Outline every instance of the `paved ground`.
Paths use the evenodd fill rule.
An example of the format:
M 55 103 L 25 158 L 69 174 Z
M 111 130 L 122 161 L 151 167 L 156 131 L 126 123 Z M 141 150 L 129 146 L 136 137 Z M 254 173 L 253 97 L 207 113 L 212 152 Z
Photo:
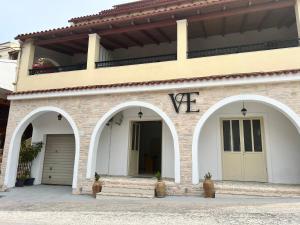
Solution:
M 111 225 L 120 224 L 124 225 L 131 224 L 147 225 L 162 224 L 166 225 L 169 224 L 184 225 L 205 224 L 212 225 L 216 224 L 241 225 L 269 224 L 276 225 L 300 225 L 300 198 L 266 198 L 239 196 L 217 195 L 217 199 L 206 199 L 198 197 L 170 197 L 162 199 L 107 198 L 104 198 L 100 200 L 96 200 L 89 196 L 72 196 L 70 187 L 44 186 L 39 186 L 27 188 L 18 188 L 14 189 L 10 192 L 0 194 L 0 224 L 11 225 L 67 225 L 92 224 Z

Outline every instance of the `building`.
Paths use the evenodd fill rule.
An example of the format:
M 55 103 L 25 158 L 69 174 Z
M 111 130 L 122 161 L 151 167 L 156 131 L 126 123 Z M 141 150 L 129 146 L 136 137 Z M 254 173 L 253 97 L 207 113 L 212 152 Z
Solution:
M 8 117 L 9 109 L 9 101 L 7 101 L 7 95 L 14 91 L 14 86 L 16 75 L 17 61 L 19 49 L 18 43 L 12 42 L 6 42 L 1 44 L 0 45 L 0 164 L 2 161 L 2 155 L 5 139 L 5 134 Z
M 0 43 L 0 59 L 13 60 L 17 60 L 18 58 L 18 57 L 20 46 L 18 42 L 3 42 L 5 43 Z
M 186 194 L 199 192 L 200 182 L 206 172 L 211 172 L 215 180 L 248 181 L 287 184 L 300 184 L 300 140 L 299 136 L 300 122 L 300 50 L 299 46 L 300 24 L 300 1 L 288 0 L 275 1 L 271 0 L 208 0 L 204 1 L 174 0 L 145 0 L 116 6 L 97 14 L 71 19 L 72 26 L 19 35 L 17 39 L 23 42 L 21 48 L 21 58 L 15 92 L 9 95 L 11 105 L 4 151 L 1 180 L 4 189 L 14 187 L 16 176 L 21 136 L 30 123 L 33 128 L 32 141 L 45 143 L 42 152 L 34 162 L 31 174 L 37 184 L 55 184 L 72 185 L 74 193 L 91 192 L 94 173 L 98 172 L 107 178 L 122 177 L 129 182 L 136 177 L 151 177 L 158 170 L 168 182 L 168 194 Z

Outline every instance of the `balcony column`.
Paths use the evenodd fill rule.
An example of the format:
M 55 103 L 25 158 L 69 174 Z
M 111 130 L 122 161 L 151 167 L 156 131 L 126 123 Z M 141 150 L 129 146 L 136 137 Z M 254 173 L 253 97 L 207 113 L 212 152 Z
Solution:
M 178 20 L 177 23 L 177 59 L 178 61 L 185 60 L 187 59 L 188 45 L 188 23 L 186 19 L 182 20 Z
M 29 70 L 32 69 L 33 64 L 34 60 L 35 48 L 34 42 L 32 39 L 28 39 L 30 40 L 27 40 L 21 44 L 21 55 L 20 59 L 19 72 L 20 74 L 29 75 Z
M 100 58 L 100 39 L 101 39 L 98 34 L 94 33 L 95 34 L 89 34 L 88 52 L 87 61 L 87 70 L 91 70 L 95 69 L 95 62 L 98 62 Z
M 300 37 L 300 0 L 296 0 L 295 9 L 296 21 L 298 36 L 299 39 Z

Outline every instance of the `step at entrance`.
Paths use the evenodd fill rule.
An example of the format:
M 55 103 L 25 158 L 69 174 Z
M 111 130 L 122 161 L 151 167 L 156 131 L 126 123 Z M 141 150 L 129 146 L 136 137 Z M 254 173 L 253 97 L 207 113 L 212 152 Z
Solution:
M 102 192 L 97 194 L 97 199 L 101 199 L 102 196 L 108 196 L 129 197 L 150 198 L 154 198 L 155 196 L 155 189 L 156 179 L 132 178 L 105 178 L 101 180 L 103 181 Z
M 296 185 L 276 184 L 267 183 L 251 182 L 244 182 L 224 181 L 219 181 L 215 182 L 216 193 L 218 194 L 222 194 L 245 195 L 254 196 L 271 197 L 300 197 L 300 185 Z

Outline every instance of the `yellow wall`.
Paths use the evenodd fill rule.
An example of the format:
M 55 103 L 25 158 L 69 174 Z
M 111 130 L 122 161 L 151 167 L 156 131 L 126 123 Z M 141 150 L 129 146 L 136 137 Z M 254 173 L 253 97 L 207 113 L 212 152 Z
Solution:
M 265 71 L 270 71 L 296 69 L 300 68 L 299 57 L 300 59 L 300 47 L 253 52 L 236 54 L 192 59 L 186 59 L 174 61 L 146 64 L 107 68 L 94 69 L 78 71 L 66 72 L 28 76 L 28 66 L 21 67 L 17 84 L 17 91 L 22 91 L 47 89 L 82 86 L 91 85 L 105 84 L 122 83 L 144 81 L 160 80 L 218 75 L 241 73 L 247 73 Z M 30 49 L 28 52 L 31 53 Z

